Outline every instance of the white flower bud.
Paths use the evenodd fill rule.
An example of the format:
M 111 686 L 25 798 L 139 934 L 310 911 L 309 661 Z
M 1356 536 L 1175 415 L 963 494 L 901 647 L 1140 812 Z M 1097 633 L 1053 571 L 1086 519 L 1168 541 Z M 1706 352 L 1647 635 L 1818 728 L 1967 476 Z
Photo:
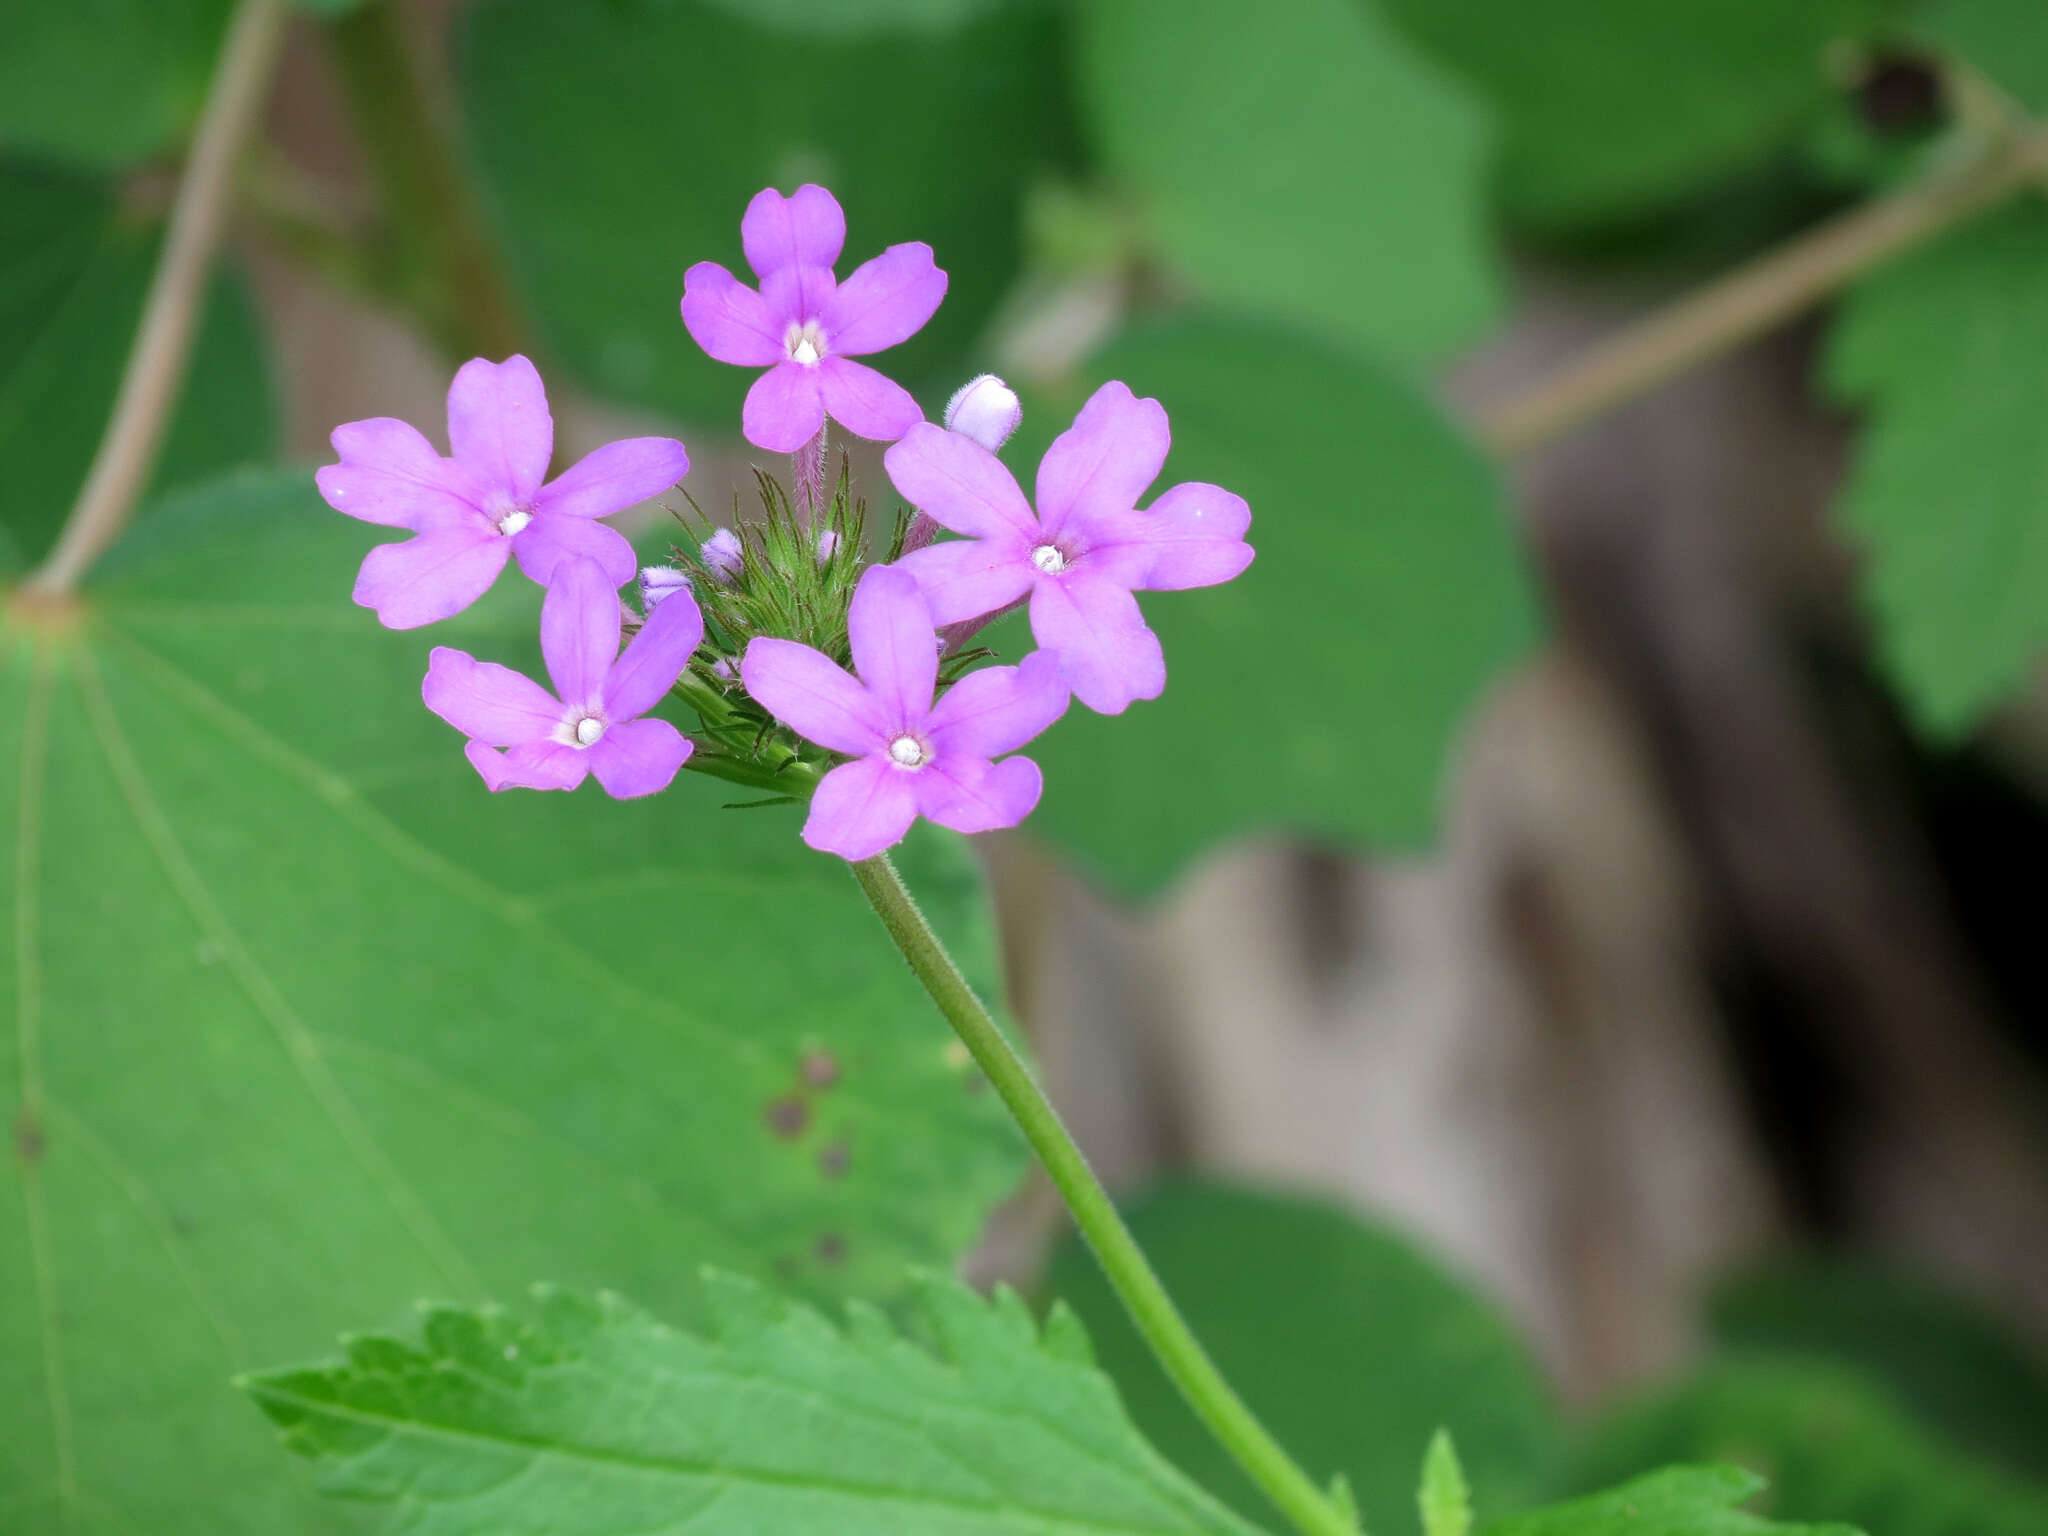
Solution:
M 738 578 L 744 567 L 744 552 L 740 539 L 732 529 L 719 526 L 700 547 L 699 556 L 715 578 L 728 585 Z
M 1018 396 L 997 375 L 985 374 L 971 380 L 953 395 L 942 414 L 946 429 L 961 433 L 993 453 L 1001 448 L 1021 423 L 1022 409 Z
M 651 614 L 658 605 L 675 591 L 688 589 L 691 583 L 686 573 L 672 566 L 657 565 L 643 568 L 639 579 L 640 593 L 643 613 Z
M 822 568 L 831 561 L 840 544 L 840 535 L 836 530 L 828 529 L 821 533 L 817 541 L 816 556 L 818 565 Z

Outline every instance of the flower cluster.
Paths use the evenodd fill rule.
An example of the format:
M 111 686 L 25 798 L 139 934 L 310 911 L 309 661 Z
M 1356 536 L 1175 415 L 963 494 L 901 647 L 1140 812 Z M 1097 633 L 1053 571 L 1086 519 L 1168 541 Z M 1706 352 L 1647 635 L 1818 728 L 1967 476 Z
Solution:
M 464 364 L 448 393 L 448 456 L 404 422 L 379 418 L 338 427 L 318 489 L 335 510 L 413 535 L 369 551 L 354 593 L 390 629 L 410 629 L 461 613 L 494 583 L 509 558 L 544 589 L 539 644 L 553 692 L 512 669 L 437 646 L 422 685 L 426 706 L 468 738 L 466 754 L 489 788 L 573 789 L 591 774 L 615 798 L 657 793 L 685 766 L 810 805 L 802 836 L 814 847 L 858 861 L 895 844 L 919 816 L 966 833 L 1017 825 L 1035 808 L 1043 785 L 1037 764 L 1014 753 L 1060 718 L 1072 700 L 1109 715 L 1163 691 L 1165 659 L 1132 594 L 1220 584 L 1251 562 L 1246 502 L 1213 484 L 1179 484 L 1138 508 L 1165 463 L 1171 439 L 1163 407 L 1114 381 L 1101 387 L 1041 459 L 1031 499 L 996 455 L 1022 419 L 1017 396 L 991 374 L 963 385 L 934 425 L 905 388 L 855 359 L 913 336 L 941 304 L 948 281 L 923 243 L 895 244 L 838 281 L 845 217 L 829 191 L 808 184 L 789 197 L 764 189 L 746 208 L 741 241 L 758 289 L 711 261 L 688 269 L 680 311 L 689 335 L 715 360 L 765 370 L 747 393 L 742 429 L 756 447 L 793 455 L 796 497 L 757 470 L 764 516 L 717 529 L 642 570 L 626 537 L 599 520 L 674 489 L 690 468 L 683 443 L 653 436 L 609 444 L 548 481 L 555 434 L 541 378 L 525 357 Z M 871 540 L 844 466 L 829 502 L 822 488 L 827 421 L 888 447 L 885 471 L 910 506 L 887 540 Z M 1037 648 L 1010 667 L 966 643 L 990 619 L 1025 604 Z M 692 736 L 649 712 L 673 695 L 696 715 Z M 619 595 L 637 584 L 637 614 Z

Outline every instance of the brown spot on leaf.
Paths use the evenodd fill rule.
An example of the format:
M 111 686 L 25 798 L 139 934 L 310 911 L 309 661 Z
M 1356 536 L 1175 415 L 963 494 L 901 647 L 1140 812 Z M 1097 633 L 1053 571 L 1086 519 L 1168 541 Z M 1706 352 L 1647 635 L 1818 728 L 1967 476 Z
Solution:
M 847 1253 L 847 1246 L 845 1238 L 836 1232 L 826 1232 L 819 1236 L 815 1245 L 815 1254 L 819 1262 L 828 1265 L 837 1265 L 845 1260 Z
M 33 1164 L 39 1161 L 46 1150 L 47 1142 L 39 1120 L 32 1111 L 25 1107 L 19 1111 L 14 1128 L 15 1151 L 18 1157 L 24 1163 Z
M 818 1161 L 821 1172 L 828 1178 L 840 1178 L 846 1173 L 850 1160 L 849 1148 L 842 1142 L 833 1142 L 823 1147 L 818 1153 Z
M 822 1090 L 828 1089 L 835 1085 L 841 1074 L 840 1064 L 833 1053 L 818 1047 L 805 1053 L 800 1064 L 800 1072 L 805 1083 L 813 1089 Z
M 794 1140 L 802 1134 L 809 1122 L 809 1108 L 802 1098 L 792 1094 L 772 1099 L 765 1107 L 764 1118 L 771 1132 L 781 1140 Z

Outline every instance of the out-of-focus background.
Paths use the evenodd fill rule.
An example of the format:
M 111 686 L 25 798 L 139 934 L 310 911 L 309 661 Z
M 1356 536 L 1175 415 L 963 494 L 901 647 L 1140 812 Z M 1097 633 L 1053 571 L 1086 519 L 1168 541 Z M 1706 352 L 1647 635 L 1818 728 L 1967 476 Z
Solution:
M 1150 1209 L 1156 1242 L 1235 1217 L 1209 1180 L 1318 1197 L 1403 1233 L 1509 1319 L 1575 1422 L 1610 1426 L 1591 1459 L 1749 1453 L 1828 1492 L 1903 1456 L 1996 1484 L 2019 1510 L 2048 1466 L 2048 986 L 2040 873 L 2048 843 L 2048 216 L 2023 188 L 1861 255 L 1806 294 L 1799 265 L 1886 240 L 1869 215 L 2009 152 L 2048 105 L 2048 20 L 2032 0 L 1730 0 L 1666 5 L 1492 0 L 385 0 L 295 24 L 232 230 L 234 296 L 200 348 L 202 375 L 252 347 L 273 380 L 281 454 L 318 461 L 334 422 L 393 414 L 437 435 L 450 366 L 472 353 L 531 352 L 547 374 L 567 455 L 628 431 L 673 430 L 692 446 L 691 494 L 722 510 L 757 457 L 736 436 L 741 374 L 696 357 L 674 308 L 691 261 L 737 261 L 737 218 L 752 189 L 821 179 L 848 206 L 850 263 L 895 240 L 928 239 L 954 283 L 940 322 L 892 363 L 931 413 L 975 369 L 1003 372 L 1028 403 L 1017 468 L 1066 421 L 1094 369 L 1161 397 L 1201 473 L 1251 495 L 1264 596 L 1168 658 L 1187 704 L 1153 750 L 1118 758 L 1100 721 L 1046 765 L 1079 785 L 1038 830 L 985 840 L 1016 1013 L 1081 1141 L 1120 1191 L 1197 1178 Z M 108 6 L 108 27 L 157 29 L 132 59 L 37 59 L 38 6 L 13 0 L 0 47 L 0 126 L 18 174 L 77 176 L 138 230 L 165 205 L 221 5 Z M 1653 318 L 1734 273 L 1760 301 L 1752 321 L 1709 308 L 1616 398 L 1543 416 L 1615 336 L 1659 356 Z M 969 1268 L 1034 1287 L 1067 1264 L 1051 1192 L 1031 1186 L 997 1213 Z M 161 125 L 102 142 L 90 104 L 33 118 L 22 98 L 82 79 L 165 95 Z M 33 349 L 1 333 L 0 440 L 87 426 L 41 424 Z M 1237 658 L 1228 689 L 1201 693 L 1202 644 Z M 1993 1527 L 1919 1514 L 1871 1534 Z M 854 473 L 883 501 L 878 453 L 854 445 Z

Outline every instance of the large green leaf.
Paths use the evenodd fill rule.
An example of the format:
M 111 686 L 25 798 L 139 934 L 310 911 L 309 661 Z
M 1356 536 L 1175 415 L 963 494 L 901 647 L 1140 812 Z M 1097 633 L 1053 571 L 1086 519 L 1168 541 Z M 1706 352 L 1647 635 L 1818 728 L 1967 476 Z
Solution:
M 32 150 L 88 165 L 115 167 L 147 156 L 177 143 L 200 110 L 233 0 L 0 0 L 0 148 Z
M 1415 1528 L 1417 1470 L 1438 1426 L 1450 1426 L 1481 1516 L 1521 1507 L 1553 1481 L 1559 1447 L 1544 1394 L 1526 1351 L 1494 1311 L 1399 1238 L 1323 1204 L 1209 1184 L 1163 1187 L 1125 1209 L 1131 1228 L 1199 1337 L 1246 1401 L 1312 1476 L 1346 1475 L 1368 1532 L 1405 1532 Z M 1096 1339 L 1099 1359 L 1123 1392 L 1135 1421 L 1167 1456 L 1241 1511 L 1257 1517 L 1270 1512 L 1262 1497 L 1194 1417 L 1150 1356 L 1086 1251 L 1072 1242 L 1053 1259 L 1043 1289 L 1072 1306 Z
M 1523 220 L 1546 227 L 1612 223 L 1662 211 L 1680 197 L 1754 167 L 1781 149 L 1822 106 L 1831 87 L 1824 65 L 1830 43 L 1868 35 L 1894 6 L 1891 0 L 1705 0 L 1617 5 L 1610 0 L 1380 0 L 1420 42 L 1482 90 L 1500 119 L 1503 190 L 1510 211 Z
M 1228 837 L 1266 828 L 1409 849 L 1429 839 L 1450 743 L 1484 684 L 1531 642 L 1533 603 L 1494 470 L 1421 395 L 1391 374 L 1341 352 L 1247 326 L 1196 319 L 1126 336 L 1090 362 L 1085 382 L 1032 399 L 1023 441 L 1008 454 L 1028 487 L 1038 450 L 1070 420 L 1094 381 L 1116 377 L 1165 404 L 1175 447 L 1158 489 L 1180 480 L 1211 480 L 1250 500 L 1255 564 L 1227 587 L 1145 597 L 1147 616 L 1162 637 L 1170 677 L 1164 696 L 1110 719 L 1075 709 L 1030 751 L 1046 768 L 1046 799 L 1031 824 L 1127 889 L 1157 889 L 1198 852 Z M 1020 620 L 992 633 L 1011 657 L 1030 644 Z
M 700 259 L 719 260 L 745 275 L 738 228 L 746 202 L 764 186 L 816 180 L 831 188 L 845 207 L 849 233 L 840 275 L 893 242 L 925 240 L 950 278 L 946 302 L 920 336 L 875 360 L 889 375 L 923 391 L 933 413 L 957 379 L 961 359 L 1019 268 L 1022 189 L 1036 172 L 1066 155 L 1055 16 L 1046 4 L 1020 0 L 955 31 L 858 38 L 794 37 L 697 4 L 623 7 L 600 0 L 494 0 L 467 19 L 460 54 L 472 135 L 508 251 L 550 346 L 590 384 L 610 394 L 737 429 L 739 405 L 756 372 L 708 360 L 682 330 L 678 310 L 684 269 Z
M 2048 9 L 2034 0 L 1927 0 L 1915 30 L 1926 40 L 1954 54 L 1995 82 L 2031 113 L 2048 112 Z
M 1487 1526 L 1482 1536 L 1858 1536 L 1844 1525 L 1785 1524 L 1749 1513 L 1739 1507 L 1764 1487 L 1762 1480 L 1744 1470 L 1722 1466 L 1670 1467 L 1589 1497 L 1504 1519 Z
M 158 242 L 153 231 L 119 215 L 110 187 L 95 179 L 0 159 L 0 462 L 8 467 L 0 499 L 0 569 L 30 563 L 48 549 L 81 484 L 109 414 L 151 276 Z M 271 453 L 277 429 L 267 366 L 254 317 L 232 278 L 218 278 L 200 325 L 185 387 L 170 425 L 153 483 L 160 491 Z
M 909 1264 L 949 1262 L 1022 1170 L 1022 1150 L 996 1102 L 948 1051 L 948 1036 L 837 862 L 802 848 L 791 811 L 719 812 L 731 789 L 692 775 L 650 801 L 483 791 L 449 730 L 418 706 L 419 679 L 434 641 L 530 665 L 538 592 L 509 574 L 493 599 L 431 635 L 386 633 L 345 597 L 367 530 L 325 510 L 303 473 L 250 476 L 196 491 L 141 524 L 74 614 L 15 608 L 4 631 L 5 992 L 17 1015 L 0 1044 L 19 1177 L 0 1183 L 0 1488 L 8 1536 L 118 1532 L 220 1536 L 329 1528 L 226 1382 L 231 1371 L 312 1352 L 344 1325 L 393 1318 L 419 1295 L 478 1301 L 548 1272 L 580 1286 L 615 1282 L 689 1318 L 700 1263 L 770 1275 L 804 1296 L 891 1295 Z M 925 845 L 908 874 L 944 927 L 989 954 L 975 882 L 951 839 Z
M 919 1290 L 919 1317 L 934 1347 L 910 1343 L 873 1309 L 854 1308 L 845 1331 L 742 1280 L 707 1276 L 712 1318 L 702 1333 L 675 1331 L 619 1300 L 543 1292 L 534 1322 L 452 1308 L 428 1314 L 421 1346 L 381 1336 L 351 1340 L 346 1364 L 258 1376 L 249 1388 L 295 1450 L 316 1459 L 326 1492 L 393 1506 L 392 1536 L 629 1536 L 685 1530 L 707 1536 L 813 1532 L 842 1536 L 1253 1536 L 1152 1451 L 1124 1416 L 1113 1388 L 1089 1363 L 1087 1339 L 1066 1313 L 1039 1329 L 1012 1292 L 987 1303 L 954 1282 L 928 1278 Z
M 1582 1485 L 1599 1486 L 1675 1459 L 1738 1461 L 1770 1481 L 1762 1509 L 1782 1520 L 1846 1519 L 1865 1527 L 1875 1536 L 2037 1536 L 2048 1527 L 2048 1490 L 1963 1455 L 1910 1422 L 1889 1399 L 1856 1374 L 1814 1364 L 1738 1361 L 1727 1362 L 1607 1417 L 1590 1436 L 1577 1468 Z M 1573 1536 L 1594 1536 L 1592 1526 L 1567 1525 L 1556 1528 Z M 1512 1527 L 1487 1536 L 1538 1536 Z
M 1085 0 L 1076 13 L 1078 92 L 1103 158 L 1148 212 L 1166 256 L 1215 302 L 1283 319 L 1313 334 L 1408 359 L 1424 358 L 1474 337 L 1499 304 L 1483 215 L 1486 135 L 1483 117 L 1468 95 L 1358 0 Z
M 2048 398 L 2048 210 L 2028 201 L 1980 220 L 1864 280 L 1846 302 L 1827 357 L 1828 378 L 1841 398 L 1868 408 L 1869 417 L 1843 502 L 1843 518 L 1865 550 L 1863 594 L 1881 627 L 1881 651 L 1920 722 L 1937 733 L 1959 734 L 2023 680 L 2048 636 L 2048 437 L 2041 403 Z

